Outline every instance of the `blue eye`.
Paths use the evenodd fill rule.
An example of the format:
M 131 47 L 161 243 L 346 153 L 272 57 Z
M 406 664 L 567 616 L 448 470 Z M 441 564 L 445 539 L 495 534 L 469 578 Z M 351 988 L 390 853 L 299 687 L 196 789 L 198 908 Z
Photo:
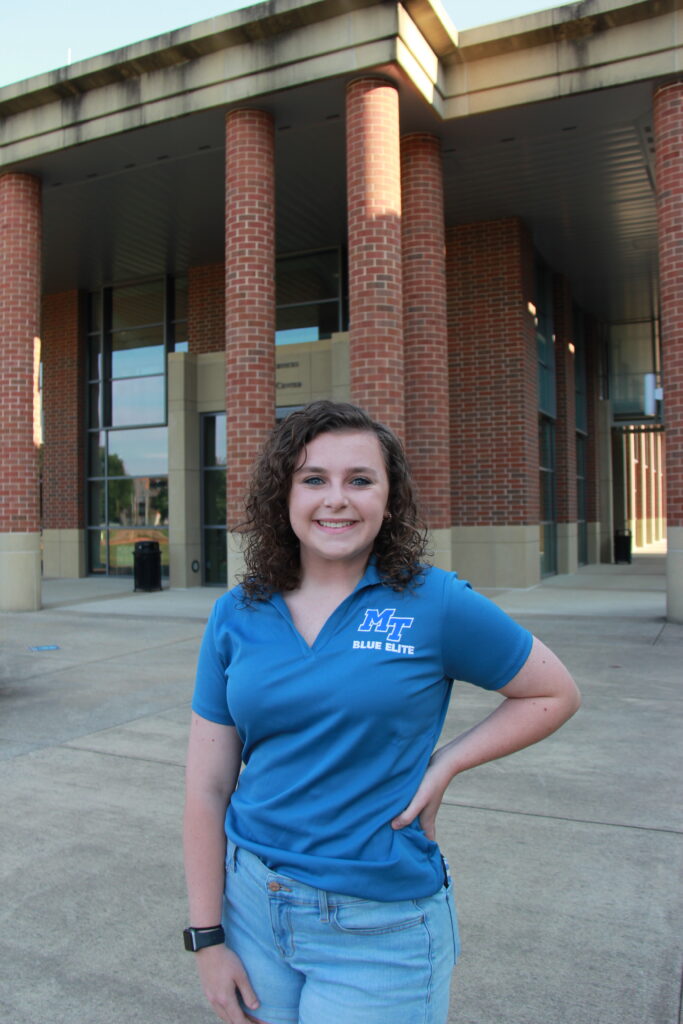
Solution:
M 303 483 L 309 485 L 317 485 L 324 482 L 323 481 L 322 477 L 318 476 L 311 476 L 303 479 Z
M 368 486 L 372 484 L 372 481 L 367 478 L 361 476 L 355 478 L 351 481 L 354 486 Z

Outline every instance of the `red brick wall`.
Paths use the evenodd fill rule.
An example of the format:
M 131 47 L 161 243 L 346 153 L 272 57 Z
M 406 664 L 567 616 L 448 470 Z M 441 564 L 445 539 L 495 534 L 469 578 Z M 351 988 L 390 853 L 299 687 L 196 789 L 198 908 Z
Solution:
M 228 526 L 233 527 L 243 520 L 243 499 L 255 458 L 275 419 L 275 235 L 274 134 L 272 117 L 264 111 L 236 110 L 226 116 L 225 305 L 227 439 L 230 454 L 227 471 Z
M 576 487 L 576 425 L 575 402 L 575 356 L 568 350 L 574 334 L 572 299 L 568 281 L 561 275 L 555 275 L 553 300 L 555 340 L 556 386 L 556 494 L 558 523 L 576 522 L 577 516 Z
M 78 290 L 44 296 L 42 319 L 44 443 L 43 450 L 43 526 L 47 529 L 74 529 L 84 527 L 84 475 L 85 427 L 84 418 L 85 360 L 79 314 L 80 304 Z
M 2 472 L 0 476 L 0 532 L 33 533 L 39 530 L 39 492 L 37 451 L 33 435 L 34 392 L 33 387 L 34 359 L 34 340 L 40 333 L 41 245 L 41 186 L 39 180 L 29 175 L 12 173 L 0 176 L 0 437 L 2 441 Z
M 533 321 L 527 307 L 533 292 L 533 251 L 527 232 L 517 218 L 452 227 L 446 230 L 446 259 L 449 347 L 451 476 L 453 489 L 452 518 L 453 525 L 521 525 L 539 522 L 538 390 L 536 345 Z
M 414 134 L 401 139 L 403 323 L 405 380 L 405 429 L 406 449 L 417 486 L 423 513 L 431 528 L 447 528 L 450 524 L 450 474 L 448 384 L 448 340 L 446 316 L 446 299 L 443 179 L 439 138 L 430 135 Z
M 404 407 L 401 256 L 401 197 L 398 93 L 393 85 L 378 79 L 360 79 L 350 83 L 347 89 L 346 118 L 349 291 L 350 324 L 349 332 L 350 386 L 352 400 L 402 435 L 404 431 Z
M 196 354 L 224 351 L 225 347 L 225 269 L 223 263 L 188 268 L 188 325 L 189 353 Z
M 656 157 L 656 180 L 657 190 L 663 379 L 665 393 L 667 521 L 669 526 L 683 527 L 683 83 L 677 82 L 659 89 L 654 95 L 654 130 Z

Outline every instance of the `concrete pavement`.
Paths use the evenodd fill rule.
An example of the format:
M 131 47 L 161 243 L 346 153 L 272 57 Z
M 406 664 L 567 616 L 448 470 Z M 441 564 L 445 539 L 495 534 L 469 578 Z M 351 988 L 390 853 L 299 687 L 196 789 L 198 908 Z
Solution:
M 448 1024 L 678 1024 L 680 1011 L 681 919 L 681 772 L 680 715 L 683 678 L 683 627 L 664 623 L 665 584 L 663 555 L 636 555 L 633 566 L 589 566 L 573 576 L 553 578 L 530 590 L 490 592 L 490 596 L 550 645 L 571 669 L 584 693 L 583 709 L 562 731 L 542 744 L 457 778 L 449 789 L 439 819 L 439 837 L 454 869 L 464 949 L 456 980 Z M 131 580 L 45 581 L 43 611 L 0 616 L 0 915 L 0 1020 L 5 1024 L 207 1024 L 216 1018 L 202 1003 L 191 957 L 181 949 L 180 931 L 186 920 L 180 845 L 183 761 L 194 665 L 204 622 L 218 591 L 209 589 L 133 594 Z M 496 704 L 496 697 L 461 684 L 454 692 L 444 738 L 467 728 Z

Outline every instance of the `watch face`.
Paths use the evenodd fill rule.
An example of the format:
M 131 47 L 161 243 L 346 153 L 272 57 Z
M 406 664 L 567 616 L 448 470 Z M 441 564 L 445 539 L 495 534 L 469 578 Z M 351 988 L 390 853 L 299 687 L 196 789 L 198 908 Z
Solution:
M 184 944 L 185 950 L 193 952 L 197 950 L 194 942 L 194 935 L 192 929 L 184 929 L 183 934 Z

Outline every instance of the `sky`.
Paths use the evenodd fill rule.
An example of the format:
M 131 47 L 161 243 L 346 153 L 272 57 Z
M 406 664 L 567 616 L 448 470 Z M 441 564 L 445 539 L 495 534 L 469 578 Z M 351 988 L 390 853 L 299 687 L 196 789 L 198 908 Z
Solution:
M 195 0 L 192 4 L 179 0 L 168 0 L 162 5 L 156 0 L 117 0 L 106 4 L 91 0 L 68 0 L 63 5 L 51 0 L 25 0 L 20 4 L 0 1 L 0 87 L 57 68 L 196 22 L 251 5 L 247 0 Z M 465 29 L 560 5 L 554 0 L 452 0 L 441 0 L 457 28 Z

